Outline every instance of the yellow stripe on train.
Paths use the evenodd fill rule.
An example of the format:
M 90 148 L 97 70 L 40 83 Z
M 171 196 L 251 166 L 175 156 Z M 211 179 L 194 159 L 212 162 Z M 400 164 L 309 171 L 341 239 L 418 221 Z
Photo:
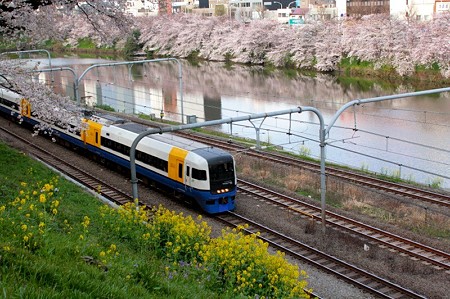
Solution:
M 184 181 L 184 176 L 183 178 L 184 170 L 183 172 L 185 159 L 188 153 L 188 151 L 177 147 L 173 147 L 170 152 L 169 154 L 168 169 L 168 177 L 173 180 L 183 183 Z
M 102 125 L 96 122 L 90 120 L 84 119 L 82 121 L 81 137 L 82 141 L 86 144 L 89 144 L 98 147 L 100 147 L 101 143 L 101 133 Z
M 22 116 L 32 117 L 31 116 L 31 105 L 29 101 L 27 99 L 23 98 L 22 97 L 20 104 L 20 112 Z

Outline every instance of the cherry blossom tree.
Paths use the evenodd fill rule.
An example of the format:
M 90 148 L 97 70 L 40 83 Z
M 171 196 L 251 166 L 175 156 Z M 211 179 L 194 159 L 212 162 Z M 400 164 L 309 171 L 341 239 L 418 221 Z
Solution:
M 389 67 L 401 75 L 412 75 L 418 65 L 427 68 L 439 67 L 443 76 L 450 77 L 450 31 L 450 13 L 437 14 L 432 20 L 425 22 L 418 22 L 411 19 L 402 20 L 382 14 L 365 16 L 357 19 L 349 18 L 316 22 L 312 20 L 301 26 L 289 26 L 266 19 L 245 23 L 231 20 L 227 16 L 215 17 L 204 17 L 194 14 L 174 14 L 164 13 L 156 17 L 131 18 L 124 13 L 125 0 L 107 1 L 80 1 L 70 0 L 36 1 L 1 1 L 0 21 L 8 25 L 2 29 L 5 34 L 14 29 L 16 39 L 31 44 L 36 44 L 45 40 L 55 40 L 62 41 L 67 45 L 75 46 L 80 38 L 90 38 L 99 46 L 119 46 L 127 40 L 133 30 L 139 30 L 141 34 L 138 43 L 144 45 L 144 50 L 156 50 L 157 55 L 170 56 L 183 58 L 195 56 L 202 59 L 252 64 L 269 64 L 278 67 L 291 67 L 324 71 L 338 70 L 342 58 L 372 62 L 375 68 Z
M 144 50 L 153 50 L 159 55 L 183 58 L 192 57 L 209 60 L 305 69 L 327 72 L 337 70 L 343 58 L 371 62 L 375 68 L 389 67 L 400 75 L 412 75 L 417 67 L 434 68 L 438 66 L 445 79 L 450 77 L 450 13 L 437 14 L 431 21 L 421 22 L 410 19 L 402 20 L 382 15 L 372 15 L 357 19 L 330 20 L 317 22 L 311 21 L 299 26 L 290 26 L 266 19 L 246 23 L 234 21 L 226 16 L 216 17 L 205 17 L 194 14 L 165 14 L 155 17 L 144 17 L 132 19 L 124 14 L 121 6 L 125 1 L 85 1 L 81 2 L 68 0 L 42 1 L 1 1 L 0 22 L 7 25 L 1 28 L 3 41 L 7 38 L 24 41 L 31 45 L 47 40 L 57 40 L 73 46 L 82 38 L 88 37 L 100 46 L 117 44 L 120 40 L 125 41 L 132 31 L 140 31 L 138 44 L 142 44 Z M 78 130 L 82 112 L 68 98 L 54 94 L 51 88 L 34 80 L 29 66 L 24 68 L 21 60 L 0 60 L 0 86 L 14 90 L 30 101 L 37 116 L 46 121 L 54 123 L 68 130 Z
M 124 9 L 126 0 L 102 1 L 50 0 L 37 1 L 15 0 L 13 1 L 2 1 L 0 7 L 0 22 L 2 25 L 0 31 L 3 35 L 21 42 L 18 48 L 23 47 L 23 43 L 31 46 L 47 40 L 55 40 L 60 41 L 69 39 L 84 34 L 84 37 L 89 37 L 96 41 L 98 46 L 103 45 L 111 46 L 119 39 L 130 33 L 132 29 L 132 22 L 131 17 L 125 14 Z
M 285 66 L 322 71 L 338 70 L 342 58 L 349 58 L 353 60 L 371 62 L 376 69 L 383 67 L 390 67 L 401 76 L 413 74 L 417 66 L 430 67 L 439 66 L 442 76 L 449 78 L 450 48 L 450 14 L 443 13 L 435 16 L 430 22 L 418 22 L 398 19 L 384 15 L 372 15 L 357 19 L 332 20 L 316 22 L 312 21 L 302 26 L 288 26 L 269 20 L 259 20 L 246 24 L 239 22 L 232 22 L 227 18 L 209 18 L 192 15 L 163 16 L 139 19 L 135 26 L 143 32 L 139 42 L 147 49 L 157 50 L 157 54 L 184 58 L 195 55 L 202 59 L 223 61 L 230 60 L 237 63 L 270 64 L 279 67 Z
M 32 47 L 48 40 L 57 40 L 75 46 L 80 38 L 90 38 L 99 46 L 110 46 L 121 40 L 125 40 L 132 29 L 133 24 L 129 16 L 125 15 L 123 9 L 126 0 L 105 1 L 48 0 L 38 1 L 14 0 L 14 1 L 0 1 L 0 21 L 2 25 L 0 29 L 3 41 L 9 40 L 16 41 L 18 50 L 22 50 L 23 47 Z M 37 66 L 29 66 L 27 62 L 20 60 L 0 60 L 0 86 L 15 91 L 28 100 L 33 108 L 33 115 L 44 121 L 41 127 L 36 128 L 36 132 L 40 130 L 50 132 L 44 122 L 55 124 L 70 131 L 75 131 L 79 129 L 82 115 L 81 110 L 68 98 L 54 93 L 52 88 L 35 80 L 32 72 Z
M 20 60 L 0 60 L 0 87 L 11 90 L 19 94 L 30 103 L 33 111 L 32 114 L 43 121 L 40 126 L 35 127 L 35 134 L 41 130 L 50 133 L 49 126 L 45 123 L 51 123 L 56 125 L 69 131 L 74 132 L 80 128 L 81 124 L 82 111 L 80 107 L 76 106 L 75 103 L 68 98 L 54 93 L 50 87 L 34 79 L 35 73 L 31 72 L 38 66 L 31 66 L 26 61 Z M 29 65 L 25 69 L 24 65 Z

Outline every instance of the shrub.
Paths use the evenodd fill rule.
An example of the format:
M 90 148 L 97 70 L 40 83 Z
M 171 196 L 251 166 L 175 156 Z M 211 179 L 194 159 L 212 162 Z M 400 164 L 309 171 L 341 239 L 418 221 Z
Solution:
M 130 59 L 134 54 L 142 48 L 138 41 L 139 41 L 140 36 L 141 34 L 139 30 L 134 30 L 130 36 L 128 37 L 124 46 L 123 52 L 126 59 Z
M 255 234 L 247 235 L 243 233 L 242 226 L 234 229 L 227 229 L 222 231 L 222 236 L 213 240 L 208 244 L 204 246 L 200 252 L 201 265 L 204 270 L 204 276 L 206 281 L 212 289 L 222 290 L 227 293 L 232 293 L 252 297 L 256 296 L 260 298 L 292 298 L 309 297 L 303 292 L 306 285 L 306 281 L 299 281 L 300 276 L 303 280 L 306 276 L 306 273 L 298 270 L 297 266 L 291 265 L 284 259 L 284 255 L 279 251 L 274 255 L 269 254 L 268 249 L 268 244 L 257 238 Z

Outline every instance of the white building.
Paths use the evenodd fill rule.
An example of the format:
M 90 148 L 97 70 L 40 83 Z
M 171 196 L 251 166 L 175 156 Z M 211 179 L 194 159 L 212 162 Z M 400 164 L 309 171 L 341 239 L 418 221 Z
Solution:
M 338 18 L 346 17 L 347 13 L 346 4 L 347 6 L 347 1 L 345 0 L 336 0 L 336 6 Z
M 256 19 L 264 19 L 264 13 L 263 2 L 260 0 L 230 0 L 228 5 L 229 7 L 229 14 L 231 18 L 240 21 L 245 22 Z
M 158 0 L 128 0 L 126 3 L 126 12 L 134 16 L 156 16 L 158 13 Z
M 405 0 L 403 1 L 391 1 L 390 8 L 390 13 L 392 16 L 396 16 L 400 18 L 410 18 L 418 20 L 431 20 L 435 12 L 435 6 L 436 0 Z
M 450 12 L 450 0 L 444 0 L 442 1 L 438 1 L 437 0 L 435 9 L 436 13 L 449 12 Z

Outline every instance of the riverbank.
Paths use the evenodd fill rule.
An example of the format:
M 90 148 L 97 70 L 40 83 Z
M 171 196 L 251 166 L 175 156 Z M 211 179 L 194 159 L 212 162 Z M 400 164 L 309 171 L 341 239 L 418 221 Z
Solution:
M 225 62 L 230 66 L 234 65 L 259 66 L 263 67 L 265 72 L 270 73 L 276 70 L 281 70 L 291 77 L 302 76 L 304 75 L 314 77 L 318 74 L 330 74 L 336 76 L 339 82 L 365 82 L 370 85 L 373 81 L 382 82 L 390 86 L 397 85 L 414 86 L 414 90 L 421 90 L 446 87 L 450 85 L 450 78 L 443 77 L 438 68 L 431 69 L 417 66 L 415 72 L 411 75 L 400 76 L 394 68 L 386 66 L 382 68 L 376 69 L 373 63 L 367 62 L 349 62 L 349 59 L 342 59 L 337 70 L 328 72 L 311 70 L 310 68 L 282 67 L 284 68 L 276 67 L 270 64 L 246 64 L 229 61 Z M 77 48 L 77 49 L 52 49 L 50 50 L 60 54 L 73 53 L 81 56 L 88 55 L 95 55 L 91 57 L 111 57 L 114 59 L 135 60 L 166 58 L 168 56 L 159 56 L 154 52 L 146 52 L 142 49 L 138 49 L 127 59 L 124 55 L 124 50 L 120 49 Z M 185 59 L 194 65 L 208 60 L 202 59 L 197 56 L 190 56 Z M 222 61 L 212 61 L 216 63 Z

